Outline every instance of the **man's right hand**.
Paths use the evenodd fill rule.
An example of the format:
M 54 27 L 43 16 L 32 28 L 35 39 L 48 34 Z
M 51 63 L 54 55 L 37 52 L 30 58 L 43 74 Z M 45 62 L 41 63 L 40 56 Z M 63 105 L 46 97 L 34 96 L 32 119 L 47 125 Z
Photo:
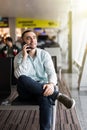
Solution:
M 28 45 L 26 43 L 23 47 L 23 58 L 26 59 L 28 55 L 27 50 Z

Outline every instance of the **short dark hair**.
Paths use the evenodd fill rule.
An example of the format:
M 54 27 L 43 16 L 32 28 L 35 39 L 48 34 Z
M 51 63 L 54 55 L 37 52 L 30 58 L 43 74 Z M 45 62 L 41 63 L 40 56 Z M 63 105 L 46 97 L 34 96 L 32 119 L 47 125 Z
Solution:
M 8 41 L 13 42 L 13 39 L 10 37 L 6 37 L 6 39 L 4 40 Z
M 22 37 L 23 38 L 25 34 L 25 33 L 32 32 L 34 31 L 30 30 L 25 30 L 22 34 L 21 38 Z

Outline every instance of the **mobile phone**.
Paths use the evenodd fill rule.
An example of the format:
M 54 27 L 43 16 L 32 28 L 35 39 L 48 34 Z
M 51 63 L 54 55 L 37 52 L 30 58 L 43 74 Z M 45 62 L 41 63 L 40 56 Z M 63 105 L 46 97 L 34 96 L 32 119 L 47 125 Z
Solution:
M 29 53 L 29 52 L 32 48 L 29 46 L 28 45 L 27 49 L 31 49 L 26 52 Z
M 28 49 L 32 49 L 29 45 L 27 48 Z M 23 42 L 23 46 L 28 43 Z M 26 52 L 29 53 L 29 50 Z

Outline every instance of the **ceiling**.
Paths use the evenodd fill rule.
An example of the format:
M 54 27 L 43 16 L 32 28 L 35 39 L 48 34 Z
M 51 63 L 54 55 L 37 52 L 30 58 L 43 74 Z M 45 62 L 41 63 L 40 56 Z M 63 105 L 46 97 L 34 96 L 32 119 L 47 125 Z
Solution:
M 5 17 L 26 17 L 33 18 L 42 19 L 57 20 L 69 11 L 70 7 L 70 0 L 42 0 L 44 1 L 40 0 L 0 0 L 0 16 Z

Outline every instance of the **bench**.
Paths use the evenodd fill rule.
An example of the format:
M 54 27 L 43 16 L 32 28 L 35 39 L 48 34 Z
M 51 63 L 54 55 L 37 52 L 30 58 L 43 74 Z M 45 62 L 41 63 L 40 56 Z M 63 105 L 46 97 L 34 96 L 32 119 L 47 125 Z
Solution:
M 0 72 L 0 83 L 5 82 L 4 91 L 5 89 L 5 91 L 9 92 L 8 95 L 5 96 L 5 98 L 1 97 L 0 99 L 4 99 L 6 100 L 1 100 L 0 110 L 35 110 L 39 109 L 39 106 L 35 103 L 30 103 L 29 105 L 29 102 L 20 102 L 19 98 L 17 97 L 13 97 L 13 99 L 9 104 L 9 99 L 11 92 L 11 83 L 12 79 L 11 81 L 12 71 L 12 59 L 10 58 L 3 58 L 1 59 L 0 60 L 0 67 L 1 71 Z M 54 106 L 53 107 L 53 113 L 52 126 L 52 130 L 55 130 L 56 114 L 57 106 L 57 101 L 56 101 Z M 52 56 L 54 64 L 56 63 L 56 59 L 57 58 L 53 57 Z M 1 83 L 0 88 L 1 89 L 0 92 L 1 92 L 2 89 L 1 85 L 2 85 Z M 61 73 L 61 69 L 60 67 L 59 73 Z M 2 79 L 2 75 L 4 75 L 3 80 Z M 56 86 L 56 89 L 58 89 L 58 86 Z M 10 81 L 8 82 L 5 81 Z M 7 78 L 8 76 L 8 80 Z M 4 96 L 3 94 L 2 96 Z

